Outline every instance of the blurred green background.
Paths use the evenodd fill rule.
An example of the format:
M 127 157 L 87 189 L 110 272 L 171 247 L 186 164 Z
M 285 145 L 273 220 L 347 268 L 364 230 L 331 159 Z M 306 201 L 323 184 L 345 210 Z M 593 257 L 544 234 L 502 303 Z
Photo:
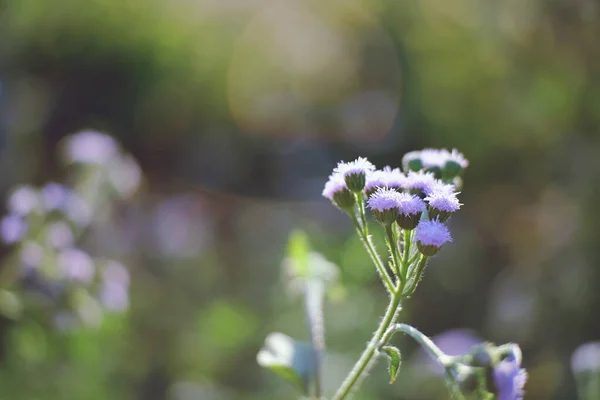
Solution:
M 453 0 L 420 0 L 409 2 L 386 0 L 86 0 L 0 0 L 0 190 L 6 198 L 15 185 L 69 180 L 57 154 L 62 138 L 86 128 L 111 134 L 140 164 L 144 182 L 135 196 L 117 202 L 77 240 L 88 253 L 120 260 L 132 275 L 128 312 L 106 315 L 100 326 L 61 331 L 49 322 L 47 309 L 4 316 L 0 323 L 0 399 L 293 399 L 293 388 L 256 364 L 256 355 L 269 331 L 280 331 L 299 339 L 307 339 L 301 304 L 286 295 L 280 276 L 288 233 L 296 227 L 308 231 L 314 248 L 340 266 L 345 297 L 326 306 L 327 344 L 333 364 L 327 386 L 334 389 L 360 353 L 384 310 L 387 297 L 345 216 L 320 196 L 323 184 L 337 161 L 364 155 L 379 166 L 399 166 L 404 152 L 425 147 L 458 148 L 470 161 L 461 198 L 465 206 L 449 223 L 455 240 L 432 261 L 426 277 L 401 317 L 431 336 L 455 329 L 468 329 L 487 341 L 521 343 L 529 373 L 528 399 L 576 399 L 576 387 L 569 366 L 570 355 L 580 343 L 600 338 L 600 252 L 598 245 L 600 178 L 600 5 L 595 0 Z M 404 338 L 395 338 L 407 357 L 397 383 L 388 386 L 384 362 L 379 363 L 358 393 L 356 399 L 444 399 L 443 380 L 420 372 L 414 344 Z M 14 246 L 2 247 L 2 269 L 10 268 Z M 19 294 L 17 283 L 3 289 Z

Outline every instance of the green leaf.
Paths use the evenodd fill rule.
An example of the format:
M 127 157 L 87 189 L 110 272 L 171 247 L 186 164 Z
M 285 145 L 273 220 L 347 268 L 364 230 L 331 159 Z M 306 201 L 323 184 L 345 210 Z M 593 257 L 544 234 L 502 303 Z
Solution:
M 273 332 L 266 337 L 264 347 L 257 353 L 257 361 L 259 365 L 269 369 L 289 382 L 303 393 L 307 394 L 311 379 L 314 375 L 315 365 L 315 359 L 311 344 L 297 341 L 283 333 Z
M 400 368 L 401 362 L 401 354 L 399 350 L 395 347 L 391 346 L 384 346 L 379 350 L 387 355 L 389 366 L 390 380 L 390 384 L 394 383 Z

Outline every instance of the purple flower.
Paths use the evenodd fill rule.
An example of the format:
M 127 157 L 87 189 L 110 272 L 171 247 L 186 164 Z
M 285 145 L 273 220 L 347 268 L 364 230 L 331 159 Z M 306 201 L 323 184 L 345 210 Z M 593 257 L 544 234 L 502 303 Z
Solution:
M 91 164 L 97 164 L 104 165 L 110 161 L 118 152 L 118 147 L 115 141 L 109 136 L 95 131 L 87 130 L 78 133 L 67 139 L 65 155 L 68 162 Z
M 70 192 L 66 187 L 58 183 L 50 182 L 44 186 L 41 190 L 41 198 L 44 209 L 48 211 L 60 209 L 63 209 L 69 198 Z
M 431 185 L 427 186 L 425 193 L 427 195 L 429 195 L 435 192 L 446 193 L 454 193 L 459 194 L 455 192 L 456 189 L 454 185 L 445 183 L 443 181 L 436 179 Z
M 95 267 L 93 261 L 87 253 L 77 248 L 68 248 L 59 252 L 57 258 L 57 262 L 67 279 L 84 284 L 90 284 L 94 277 Z
M 600 371 L 600 340 L 595 342 L 591 342 L 580 345 L 574 352 L 571 357 L 571 368 L 574 374 L 591 371 Z
M 128 272 L 126 268 L 121 264 L 115 261 L 109 261 L 105 266 L 103 270 L 103 276 L 105 283 L 110 284 L 117 284 L 128 288 L 130 281 L 130 277 Z
M 452 238 L 446 226 L 440 222 L 435 220 L 433 221 L 421 221 L 416 228 L 415 240 L 417 241 L 417 246 L 421 253 L 427 256 L 432 256 L 445 244 L 452 241 Z
M 475 332 L 469 329 L 460 328 L 458 329 L 448 330 L 430 339 L 446 354 L 450 356 L 459 356 L 465 354 L 473 347 L 483 342 L 481 338 L 477 336 Z M 423 349 L 420 349 L 417 353 L 417 362 L 420 364 L 425 365 L 434 373 L 438 375 L 444 375 L 444 368 L 437 362 L 433 361 Z
M 64 222 L 55 222 L 48 225 L 46 233 L 46 239 L 51 247 L 59 249 L 60 248 L 64 248 L 70 246 L 73 242 L 74 237 L 70 227 Z
M 21 186 L 13 190 L 8 200 L 8 210 L 15 214 L 22 215 L 26 215 L 38 209 L 39 209 L 40 203 L 37 191 L 32 186 L 24 185 L 26 186 Z
M 26 233 L 28 228 L 27 224 L 23 218 L 19 215 L 9 214 L 2 219 L 0 223 L 0 236 L 5 244 L 12 244 L 18 242 L 23 238 Z
M 398 193 L 397 199 L 399 211 L 400 214 L 408 215 L 412 215 L 421 214 L 426 206 L 425 202 L 418 197 L 407 193 Z
M 392 169 L 388 165 L 382 170 L 378 170 L 368 173 L 364 190 L 370 196 L 378 187 L 385 188 L 401 189 L 406 181 L 406 177 L 399 168 Z
M 347 210 L 355 204 L 355 199 L 353 193 L 348 188 L 345 180 L 341 174 L 333 173 L 329 178 L 329 179 L 326 183 L 322 193 L 323 196 L 329 199 L 338 207 L 343 210 Z
M 329 179 L 326 183 L 322 193 L 323 196 L 333 201 L 333 196 L 337 193 L 347 189 L 345 181 L 342 175 L 335 173 L 331 175 L 330 174 Z
M 340 174 L 344 179 L 348 188 L 349 189 L 354 192 L 361 192 L 365 186 L 367 173 L 368 174 L 375 171 L 375 166 L 365 158 L 361 157 L 351 162 L 340 162 L 334 170 L 334 174 Z
M 417 196 L 405 193 L 398 193 L 398 204 L 399 214 L 396 221 L 401 228 L 411 230 L 415 228 L 419 222 L 422 213 L 426 206 L 423 200 L 418 197 Z
M 394 190 L 386 188 L 379 188 L 369 199 L 367 203 L 369 208 L 377 211 L 382 212 L 394 209 L 398 210 L 400 205 L 400 200 L 399 193 Z
M 355 160 L 350 162 L 340 162 L 334 170 L 334 174 L 338 173 L 345 178 L 351 175 L 356 174 L 366 174 L 375 171 L 375 166 L 364 157 L 360 157 Z
M 417 172 L 409 171 L 407 178 L 404 184 L 404 188 L 415 194 L 422 195 L 430 192 L 435 184 L 436 180 L 434 174 L 429 172 L 423 172 L 421 171 Z
M 369 196 L 373 193 L 379 188 L 387 188 L 387 172 L 381 170 L 377 170 L 372 172 L 367 175 L 364 190 Z
M 429 210 L 429 217 L 432 219 L 438 219 L 442 222 L 446 221 L 452 213 L 456 212 L 461 206 L 456 196 L 456 193 L 447 191 L 437 191 L 433 190 L 424 200 L 428 202 Z
M 124 312 L 129 306 L 129 296 L 127 290 L 127 288 L 123 285 L 115 283 L 106 283 L 101 287 L 99 295 L 102 304 L 108 311 L 117 312 Z
M 385 225 L 393 223 L 397 218 L 399 214 L 399 209 L 401 201 L 400 197 L 400 193 L 392 189 L 384 188 L 380 188 L 372 194 L 367 203 L 368 207 L 372 209 L 375 216 L 378 221 Z
M 526 370 L 521 367 L 519 357 L 511 356 L 499 362 L 494 368 L 493 375 L 497 395 L 496 396 L 496 400 L 519 400 L 523 399 L 524 393 L 524 388 L 527 378 Z

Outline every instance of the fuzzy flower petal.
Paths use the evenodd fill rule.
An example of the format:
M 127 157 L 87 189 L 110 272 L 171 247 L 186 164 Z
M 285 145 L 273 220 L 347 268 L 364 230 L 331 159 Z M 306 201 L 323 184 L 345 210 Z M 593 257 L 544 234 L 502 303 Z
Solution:
M 425 202 L 418 197 L 407 193 L 398 193 L 398 203 L 399 213 L 406 215 L 413 215 L 422 213 L 426 206 Z
M 398 209 L 400 205 L 399 193 L 392 189 L 384 188 L 379 188 L 369 199 L 367 203 L 368 207 L 374 210 L 382 212 L 388 210 L 394 209 Z
M 322 193 L 323 196 L 331 200 L 333 199 L 334 194 L 343 190 L 347 189 L 345 181 L 343 176 L 339 174 L 335 173 L 330 175 L 329 179 L 326 183 Z
M 434 185 L 436 180 L 434 174 L 430 173 L 409 171 L 407 178 L 404 184 L 404 188 L 408 190 L 419 191 L 425 193 L 429 193 Z
M 431 193 L 424 200 L 428 202 L 429 206 L 434 209 L 444 212 L 453 213 L 460 209 L 461 204 L 457 198 L 455 193 L 451 192 L 435 191 Z
M 496 365 L 493 372 L 494 382 L 497 392 L 496 400 L 522 400 L 524 395 L 524 388 L 527 378 L 526 370 L 520 367 L 520 362 L 515 358 L 507 358 Z
M 416 241 L 421 243 L 424 246 L 432 246 L 438 248 L 447 243 L 452 241 L 452 238 L 448 229 L 443 223 L 436 221 L 423 221 L 418 224 L 415 237 Z
M 375 166 L 371 163 L 364 157 L 360 157 L 355 160 L 350 162 L 340 162 L 334 170 L 334 174 L 339 174 L 344 177 L 354 174 L 366 174 L 375 171 Z
M 573 352 L 571 359 L 571 370 L 576 374 L 581 372 L 600 371 L 600 340 L 595 342 L 589 342 L 581 345 Z

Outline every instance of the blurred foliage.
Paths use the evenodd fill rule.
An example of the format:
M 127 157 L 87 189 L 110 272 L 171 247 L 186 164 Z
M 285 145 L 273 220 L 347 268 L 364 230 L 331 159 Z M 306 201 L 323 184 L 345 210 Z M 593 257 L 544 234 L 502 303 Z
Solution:
M 456 241 L 437 256 L 402 318 L 431 335 L 462 326 L 475 330 L 483 338 L 497 342 L 518 341 L 522 346 L 530 375 L 529 398 L 575 399 L 575 382 L 569 369 L 569 356 L 580 343 L 597 339 L 600 328 L 595 312 L 600 306 L 600 253 L 597 246 L 600 127 L 600 6 L 593 0 L 474 1 L 308 0 L 273 1 L 103 0 L 0 0 L 0 191 L 8 198 L 14 185 L 69 181 L 57 152 L 61 138 L 86 128 L 109 132 L 139 161 L 147 182 L 137 196 L 120 202 L 80 239 L 80 245 L 95 256 L 122 260 L 131 272 L 131 306 L 126 314 L 112 314 L 98 327 L 59 333 L 48 323 L 49 311 L 17 313 L 0 321 L 0 398 L 21 399 L 293 399 L 293 389 L 256 366 L 255 356 L 268 332 L 281 331 L 298 338 L 307 334 L 302 311 L 286 296 L 279 278 L 289 232 L 298 227 L 308 232 L 315 250 L 340 266 L 346 294 L 344 301 L 328 304 L 325 311 L 331 389 L 339 383 L 376 325 L 386 298 L 345 217 L 319 196 L 326 178 L 337 161 L 365 155 L 378 165 L 399 166 L 403 153 L 421 147 L 457 147 L 471 161 L 461 199 L 465 207 L 450 223 Z M 381 361 L 356 398 L 441 399 L 445 390 L 438 378 L 422 373 L 408 357 L 412 343 L 406 342 L 399 380 L 390 386 Z M 0 250 L 4 270 L 14 249 L 7 245 Z M 11 307 L 10 292 L 1 292 L 2 307 Z

